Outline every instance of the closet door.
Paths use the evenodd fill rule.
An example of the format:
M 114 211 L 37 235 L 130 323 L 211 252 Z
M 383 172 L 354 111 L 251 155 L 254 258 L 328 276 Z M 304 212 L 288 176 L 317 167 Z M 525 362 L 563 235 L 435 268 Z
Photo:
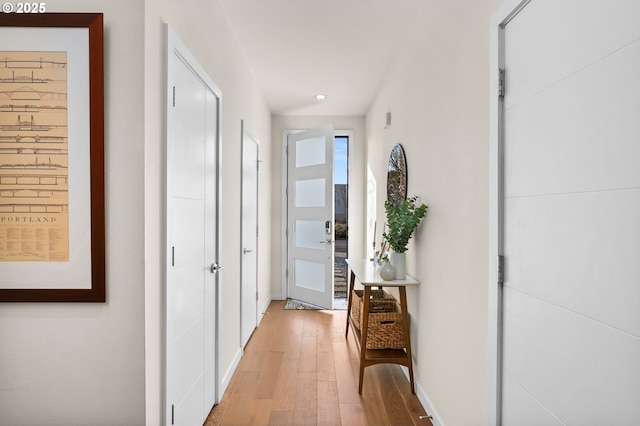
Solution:
M 201 425 L 217 400 L 217 315 L 220 268 L 218 264 L 219 243 L 218 239 L 219 207 L 218 174 L 219 128 L 221 93 L 175 34 L 167 28 L 167 79 L 166 216 L 165 355 L 165 420 L 167 424 L 184 425 Z
M 504 95 L 503 239 L 504 270 L 503 311 L 502 420 L 504 425 L 636 425 L 640 416 L 640 163 L 640 1 L 609 1 L 531 0 L 505 27 L 503 32 L 506 91 Z

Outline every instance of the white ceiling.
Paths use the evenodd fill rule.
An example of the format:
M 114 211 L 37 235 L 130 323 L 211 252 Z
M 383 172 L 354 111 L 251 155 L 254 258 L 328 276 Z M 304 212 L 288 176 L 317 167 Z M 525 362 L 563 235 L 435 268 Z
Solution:
M 421 0 L 219 0 L 261 88 L 272 113 L 282 115 L 365 115 L 399 47 L 403 42 Z M 322 102 L 314 100 L 313 96 L 318 93 L 326 94 L 328 98 Z

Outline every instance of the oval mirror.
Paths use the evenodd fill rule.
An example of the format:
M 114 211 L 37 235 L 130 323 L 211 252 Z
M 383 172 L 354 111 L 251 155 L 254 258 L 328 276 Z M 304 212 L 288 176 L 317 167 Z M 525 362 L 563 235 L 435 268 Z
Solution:
M 400 144 L 396 144 L 393 148 L 390 155 L 388 164 L 387 187 L 387 199 L 397 205 L 401 205 L 407 197 L 407 167 L 405 153 L 403 148 Z

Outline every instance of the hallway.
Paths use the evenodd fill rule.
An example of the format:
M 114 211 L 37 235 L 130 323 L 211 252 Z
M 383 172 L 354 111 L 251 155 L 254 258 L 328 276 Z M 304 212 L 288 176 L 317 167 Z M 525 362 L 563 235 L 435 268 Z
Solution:
M 220 403 L 213 409 L 206 422 L 206 426 L 229 425 L 430 425 L 429 419 L 418 419 L 426 414 L 417 397 L 411 394 L 409 384 L 399 366 L 384 364 L 366 367 L 362 397 L 357 391 L 358 353 L 351 332 L 345 341 L 346 311 L 283 310 L 284 301 L 273 301 L 268 310 L 246 347 L 244 355 Z

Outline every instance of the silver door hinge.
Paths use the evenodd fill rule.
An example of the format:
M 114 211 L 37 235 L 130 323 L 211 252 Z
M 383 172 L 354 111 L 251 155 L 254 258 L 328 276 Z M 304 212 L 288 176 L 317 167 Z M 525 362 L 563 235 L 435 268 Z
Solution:
M 505 95 L 505 70 L 501 68 L 499 70 L 498 92 L 499 97 L 504 97 Z
M 258 301 L 258 292 L 256 292 L 256 301 Z
M 176 266 L 175 265 L 175 246 L 172 246 L 171 259 L 172 267 Z
M 504 283 L 504 266 L 505 268 L 504 261 L 504 256 L 502 255 L 498 255 L 497 273 L 498 277 L 498 279 L 497 277 L 499 283 Z
M 174 108 L 176 105 L 176 88 L 177 87 L 173 86 L 172 91 L 172 104 Z

